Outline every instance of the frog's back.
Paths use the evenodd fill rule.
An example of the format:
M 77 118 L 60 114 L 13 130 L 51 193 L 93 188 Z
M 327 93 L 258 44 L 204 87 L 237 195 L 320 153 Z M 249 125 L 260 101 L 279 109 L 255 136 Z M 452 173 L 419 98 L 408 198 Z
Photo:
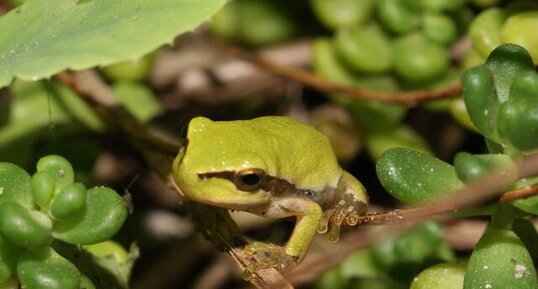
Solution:
M 250 120 L 228 121 L 218 121 L 214 122 L 204 118 L 193 119 L 195 127 L 188 130 L 198 129 L 198 133 L 196 138 L 191 141 L 207 141 L 211 143 L 204 146 L 196 146 L 206 150 L 199 152 L 198 156 L 208 160 L 213 160 L 215 171 L 224 170 L 228 168 L 247 167 L 263 168 L 268 174 L 284 178 L 298 187 L 316 190 L 322 190 L 328 186 L 336 186 L 341 173 L 340 168 L 328 139 L 316 129 L 288 117 L 272 116 L 267 116 Z

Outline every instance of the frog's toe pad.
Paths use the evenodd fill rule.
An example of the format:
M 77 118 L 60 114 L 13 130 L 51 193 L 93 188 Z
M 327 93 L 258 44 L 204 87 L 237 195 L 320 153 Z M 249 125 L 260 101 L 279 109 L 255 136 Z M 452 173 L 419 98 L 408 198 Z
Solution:
M 246 280 L 250 280 L 255 273 L 259 270 L 272 267 L 281 272 L 296 265 L 296 258 L 287 254 L 284 249 L 280 246 L 272 244 L 259 242 L 254 242 L 245 246 L 244 250 L 247 255 L 251 256 L 248 263 L 243 272 L 243 278 Z

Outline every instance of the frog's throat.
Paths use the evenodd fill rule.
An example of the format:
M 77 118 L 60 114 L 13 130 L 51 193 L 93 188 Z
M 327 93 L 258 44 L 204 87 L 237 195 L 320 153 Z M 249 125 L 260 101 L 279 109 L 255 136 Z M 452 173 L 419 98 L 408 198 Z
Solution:
M 306 196 L 312 196 L 316 195 L 316 191 L 309 189 L 298 188 L 288 181 L 284 179 L 269 175 L 265 175 L 262 181 L 262 183 L 259 189 L 260 189 L 273 195 L 274 196 L 282 196 L 296 194 L 300 194 Z M 228 180 L 233 183 L 236 177 L 236 171 L 221 171 L 217 172 L 202 173 L 198 174 L 199 178 L 203 179 L 212 178 L 219 178 Z

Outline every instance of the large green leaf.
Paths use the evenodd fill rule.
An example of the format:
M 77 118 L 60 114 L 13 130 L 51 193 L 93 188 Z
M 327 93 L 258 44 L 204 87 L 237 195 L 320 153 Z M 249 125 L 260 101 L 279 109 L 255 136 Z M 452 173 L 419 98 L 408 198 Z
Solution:
M 48 77 L 64 69 L 83 69 L 98 65 L 105 65 L 120 61 L 136 59 L 162 45 L 171 42 L 175 36 L 194 28 L 214 14 L 224 4 L 226 0 L 92 0 L 88 1 L 66 0 L 32 0 L 12 11 L 0 19 L 0 83 L 0 87 L 8 86 L 14 77 L 28 80 Z

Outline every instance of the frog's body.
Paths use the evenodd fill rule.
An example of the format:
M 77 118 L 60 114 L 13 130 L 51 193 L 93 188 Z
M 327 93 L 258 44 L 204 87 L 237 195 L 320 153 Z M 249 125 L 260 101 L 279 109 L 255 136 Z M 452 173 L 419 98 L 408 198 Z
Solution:
M 190 123 L 187 132 L 187 145 L 181 149 L 174 163 L 173 171 L 176 183 L 186 196 L 195 201 L 225 208 L 246 211 L 263 216 L 278 218 L 297 216 L 297 223 L 293 233 L 283 251 L 297 262 L 305 256 L 316 231 L 324 232 L 331 226 L 329 239 L 337 239 L 340 225 L 345 219 L 348 224 L 354 224 L 358 215 L 366 209 L 367 196 L 360 182 L 340 168 L 327 138 L 314 128 L 300 123 L 290 118 L 272 116 L 243 121 L 229 121 L 215 122 L 203 117 L 194 118 Z

